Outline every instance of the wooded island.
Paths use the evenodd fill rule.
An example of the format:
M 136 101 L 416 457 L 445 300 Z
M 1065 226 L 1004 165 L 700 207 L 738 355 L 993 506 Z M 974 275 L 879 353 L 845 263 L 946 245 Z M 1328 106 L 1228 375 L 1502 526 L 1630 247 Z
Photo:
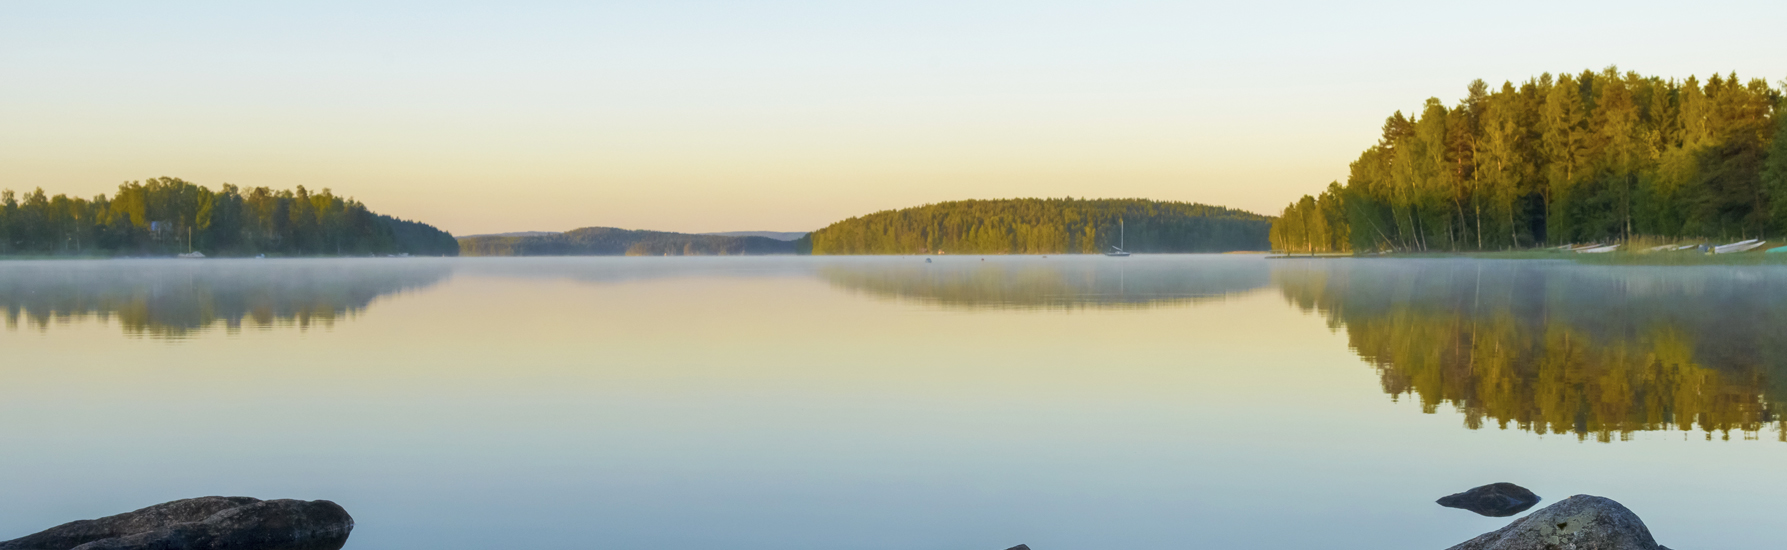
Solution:
M 1035 254 L 1100 253 L 1119 243 L 1119 224 L 1124 225 L 1126 250 L 1153 253 L 1221 252 L 1266 250 L 1272 218 L 1239 210 L 1201 204 L 1139 199 L 1021 199 L 953 201 L 879 212 L 838 222 L 810 234 L 811 254 Z
M 456 255 L 459 247 L 450 234 L 428 225 L 374 213 L 359 201 L 334 195 L 329 189 L 313 194 L 301 185 L 294 190 L 273 190 L 262 186 L 245 190 L 225 183 L 218 192 L 175 178 L 163 177 L 121 184 L 116 194 L 85 199 L 60 194 L 49 197 L 40 189 L 20 197 L 12 191 L 0 191 L 0 256 L 163 256 L 199 251 L 211 256 L 412 254 L 419 255 Z

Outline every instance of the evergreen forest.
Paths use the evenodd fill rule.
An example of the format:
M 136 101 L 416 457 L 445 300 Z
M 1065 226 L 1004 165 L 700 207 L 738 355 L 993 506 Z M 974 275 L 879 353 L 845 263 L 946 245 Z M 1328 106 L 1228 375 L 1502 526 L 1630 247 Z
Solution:
M 45 194 L 42 188 L 21 196 L 9 190 L 0 193 L 0 256 L 140 256 L 169 255 L 198 251 L 210 256 L 415 254 L 420 255 L 456 255 L 459 247 L 449 233 L 428 225 L 374 213 L 359 201 L 334 195 L 328 188 L 316 194 L 304 188 L 277 191 L 262 186 L 244 190 L 226 183 L 217 191 L 176 178 L 162 177 L 123 183 L 111 198 L 101 194 L 91 199 Z
M 1383 125 L 1381 138 L 1352 162 L 1346 183 L 1334 182 L 1317 196 L 1306 196 L 1286 207 L 1271 229 L 1272 249 L 1293 252 L 1496 250 L 1591 242 L 1624 242 L 1638 235 L 1669 240 L 1762 238 L 1787 232 L 1787 117 L 1779 116 L 1784 94 L 1761 79 L 1742 80 L 1735 74 L 1677 80 L 1609 69 L 1538 77 L 1493 88 L 1479 79 L 1469 84 L 1466 97 L 1451 107 L 1431 98 L 1411 117 L 1397 111 Z
M 1037 254 L 1100 253 L 1122 242 L 1125 249 L 1136 252 L 1177 253 L 1267 250 L 1271 218 L 1248 212 L 1200 204 L 1139 199 L 1069 199 L 966 200 L 939 203 L 849 218 L 814 232 L 808 237 L 812 254 Z M 1125 233 L 1120 240 L 1120 222 Z
M 647 256 L 795 254 L 799 243 L 756 236 L 707 235 L 598 227 L 588 227 L 554 234 L 505 236 L 499 235 L 458 238 L 459 254 L 467 256 L 543 256 L 610 255 Z

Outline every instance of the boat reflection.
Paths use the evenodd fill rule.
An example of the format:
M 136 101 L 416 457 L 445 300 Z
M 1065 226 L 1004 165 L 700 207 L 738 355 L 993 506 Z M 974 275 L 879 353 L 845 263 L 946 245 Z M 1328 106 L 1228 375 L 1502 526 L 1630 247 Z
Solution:
M 1782 439 L 1775 410 L 1787 394 L 1787 271 L 1758 267 L 1594 267 L 1546 262 L 1418 260 L 1338 260 L 1275 263 L 1271 279 L 1293 305 L 1320 314 L 1337 330 L 1344 330 L 1354 351 L 1377 368 L 1385 393 L 1416 399 L 1429 414 L 1448 404 L 1462 412 L 1471 430 L 1489 423 L 1545 434 L 1569 434 L 1604 442 L 1630 439 L 1635 432 L 1658 430 L 1700 431 L 1707 438 L 1730 439 L 1732 431 L 1753 440 L 1772 425 Z
M 289 326 L 302 330 L 315 326 L 332 326 L 335 321 L 353 317 L 382 296 L 429 287 L 446 279 L 453 271 L 448 263 L 430 260 L 234 260 L 182 261 L 164 260 L 92 261 L 0 261 L 0 303 L 9 331 L 24 327 L 47 330 L 50 326 L 84 320 L 117 321 L 127 335 L 164 339 L 182 339 L 220 326 L 233 335 L 245 327 L 264 329 Z

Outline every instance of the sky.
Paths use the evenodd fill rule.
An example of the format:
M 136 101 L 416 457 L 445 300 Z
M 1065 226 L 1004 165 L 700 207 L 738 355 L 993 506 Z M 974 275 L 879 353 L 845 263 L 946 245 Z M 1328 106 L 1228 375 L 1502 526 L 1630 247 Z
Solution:
M 1778 83 L 1787 75 L 1787 2 L 984 2 L 930 1 L 758 2 L 6 2 L 0 9 L 0 188 L 89 196 L 113 191 L 123 181 L 170 175 L 203 185 L 327 188 L 360 199 L 377 212 L 428 222 L 458 235 L 603 226 L 674 231 L 811 230 L 851 216 L 948 200 L 1043 196 L 1134 197 L 1223 205 L 1267 214 L 1346 175 L 1348 163 L 1376 140 L 1385 117 L 1435 96 L 1454 105 L 1472 79 L 1500 82 L 1609 66 L 1666 77 L 1731 73 Z

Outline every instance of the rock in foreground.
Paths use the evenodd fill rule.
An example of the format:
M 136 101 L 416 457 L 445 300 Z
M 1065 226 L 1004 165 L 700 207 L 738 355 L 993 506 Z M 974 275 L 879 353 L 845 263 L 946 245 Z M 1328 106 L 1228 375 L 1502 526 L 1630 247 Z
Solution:
M 123 514 L 92 520 L 76 521 L 25 537 L 0 543 L 0 550 L 338 550 L 344 546 L 354 525 L 353 519 L 343 508 L 330 501 L 262 500 L 245 497 L 203 497 L 170 502 Z
M 1540 502 L 1541 498 L 1529 490 L 1517 485 L 1503 482 L 1486 485 L 1438 499 L 1436 503 L 1446 507 L 1465 509 L 1484 516 L 1497 517 L 1510 516 L 1526 510 Z
M 1448 550 L 1660 550 L 1643 522 L 1626 507 L 1610 499 L 1586 495 L 1576 495 L 1528 515 L 1499 530 L 1485 534 L 1453 547 Z

